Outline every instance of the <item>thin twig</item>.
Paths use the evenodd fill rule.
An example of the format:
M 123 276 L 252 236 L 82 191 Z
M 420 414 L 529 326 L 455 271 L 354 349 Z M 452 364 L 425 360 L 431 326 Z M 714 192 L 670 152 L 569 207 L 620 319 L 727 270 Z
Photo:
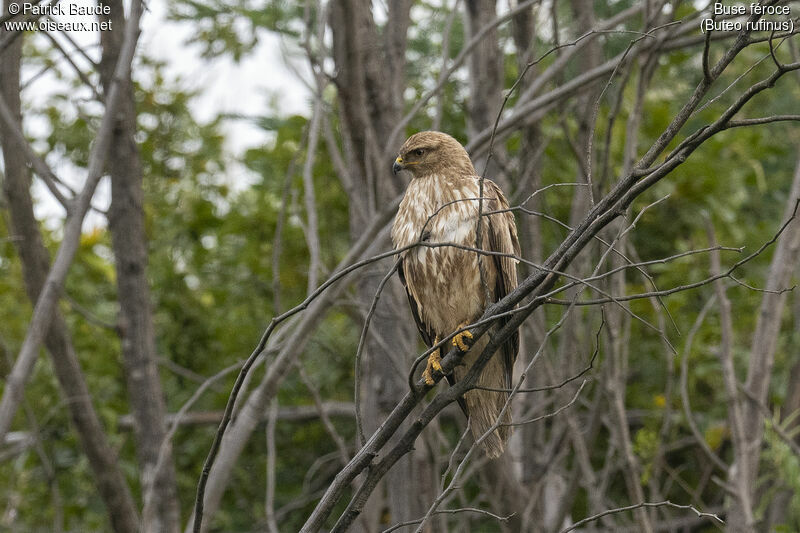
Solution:
M 583 519 L 564 529 L 559 533 L 568 533 L 598 519 L 608 515 L 644 508 L 670 507 L 678 509 L 690 510 L 695 513 L 698 517 L 706 518 L 714 520 L 721 524 L 725 523 L 717 514 L 701 512 L 692 505 L 686 505 L 676 504 L 668 500 L 660 502 L 643 502 L 628 506 L 610 509 Z
M 470 508 L 463 508 L 453 509 L 437 510 L 432 514 L 450 514 L 450 515 L 459 513 L 470 512 L 488 516 L 502 522 L 506 522 L 515 515 L 513 514 L 502 516 L 498 515 L 482 509 L 472 507 Z M 419 524 L 425 519 L 421 518 L 400 523 L 382 531 L 382 533 L 389 533 L 408 526 Z
M 398 268 L 402 259 L 397 259 L 392 267 L 382 279 L 377 288 L 364 322 L 356 352 L 354 364 L 354 396 L 358 447 L 363 446 L 366 441 L 363 431 L 363 423 L 361 415 L 361 395 L 362 355 L 368 333 L 369 327 L 377 307 L 378 302 L 386 284 Z

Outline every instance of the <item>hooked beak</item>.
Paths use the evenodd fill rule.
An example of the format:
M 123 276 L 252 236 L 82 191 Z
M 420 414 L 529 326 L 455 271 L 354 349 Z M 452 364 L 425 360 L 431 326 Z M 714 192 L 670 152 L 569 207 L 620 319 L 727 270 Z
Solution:
M 402 158 L 398 156 L 392 166 L 392 173 L 396 175 L 399 171 L 404 169 L 403 162 Z

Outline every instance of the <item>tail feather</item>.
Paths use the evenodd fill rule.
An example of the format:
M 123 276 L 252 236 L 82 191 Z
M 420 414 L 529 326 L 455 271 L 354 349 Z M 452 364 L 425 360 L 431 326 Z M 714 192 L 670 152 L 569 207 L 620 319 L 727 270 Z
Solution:
M 482 438 L 481 446 L 489 458 L 496 458 L 503 454 L 505 445 L 513 431 L 510 405 L 501 416 L 500 414 L 509 397 L 509 392 L 497 392 L 488 390 L 474 389 L 465 393 L 464 398 L 469 416 L 469 422 L 472 434 L 476 441 Z M 495 354 L 478 377 L 477 386 L 496 389 L 507 388 L 503 358 L 499 354 Z M 488 341 L 484 335 L 470 350 L 465 356 L 464 361 L 465 365 L 457 367 L 456 378 L 460 380 L 480 354 Z M 497 423 L 500 418 L 500 425 L 489 434 L 484 437 L 488 430 Z

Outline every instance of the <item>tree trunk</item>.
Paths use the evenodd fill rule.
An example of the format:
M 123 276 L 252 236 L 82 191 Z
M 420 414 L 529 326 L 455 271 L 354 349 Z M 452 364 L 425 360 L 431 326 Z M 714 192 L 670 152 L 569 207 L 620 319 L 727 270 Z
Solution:
M 65 320 L 56 308 L 44 340 L 48 352 L 51 356 L 54 371 L 73 424 L 95 479 L 98 491 L 105 504 L 112 530 L 119 533 L 136 533 L 139 529 L 139 520 L 134 502 L 119 465 L 117 454 L 108 441 L 94 407 Z M 50 260 L 35 218 L 30 193 L 30 176 L 21 151 L 13 147 L 9 130 L 0 121 L 0 143 L 2 147 L 5 175 L 3 187 L 8 204 L 15 244 L 21 260 L 26 291 L 31 302 L 36 302 L 45 282 L 50 265 Z M 0 90 L 4 99 L 21 130 L 20 64 L 23 36 L 19 37 L 0 54 Z M 0 42 L 6 36 L 0 27 Z
M 542 140 L 540 128 L 536 125 L 523 128 L 519 156 L 519 173 L 510 192 L 510 205 L 516 205 L 525 200 L 527 196 L 541 187 L 541 161 L 540 152 Z M 546 465 L 539 460 L 538 451 L 545 449 L 545 436 L 542 426 L 534 424 L 527 424 L 518 428 L 512 438 L 512 451 L 517 452 L 513 442 L 518 442 L 519 479 L 530 489 L 534 487 Z M 515 371 L 517 376 L 526 368 L 544 340 L 545 332 L 544 312 L 536 311 L 521 329 L 521 343 Z M 513 35 L 516 49 L 518 73 L 522 73 L 530 59 L 530 49 L 536 35 L 533 7 L 518 14 L 513 20 Z M 536 264 L 541 264 L 543 259 L 540 217 L 523 214 L 517 217 L 522 255 Z M 527 377 L 524 387 L 538 387 L 546 384 L 544 373 L 533 371 Z M 520 84 L 520 94 L 535 79 L 538 69 L 532 67 Z M 539 210 L 542 201 L 536 196 L 524 205 L 530 210 Z M 535 269 L 529 265 L 520 265 L 521 278 L 531 275 Z M 517 401 L 514 416 L 520 417 L 524 409 L 523 402 Z M 543 509 L 537 506 L 536 512 L 540 513 Z
M 371 3 L 365 0 L 345 0 L 331 4 L 330 23 L 333 35 L 333 55 L 337 70 L 336 82 L 345 155 L 354 186 L 350 201 L 351 237 L 355 240 L 362 231 L 364 222 L 406 188 L 404 177 L 390 172 L 392 155 L 399 146 L 386 146 L 391 130 L 401 117 L 405 82 L 405 51 L 411 1 L 405 0 L 389 3 L 389 22 L 383 30 L 383 41 L 372 16 Z M 365 366 L 362 383 L 365 432 L 367 436 L 379 426 L 407 389 L 405 373 L 410 367 L 410 356 L 417 353 L 418 335 L 409 312 L 406 296 L 396 277 L 384 289 L 372 321 L 363 356 Z M 428 474 L 433 465 L 424 452 L 405 456 L 388 475 L 385 486 L 375 491 L 358 524 L 367 531 L 423 516 L 433 498 L 433 477 Z M 393 259 L 369 265 L 357 287 L 357 298 L 364 313 L 369 308 L 379 283 L 393 263 Z M 384 248 L 391 246 L 387 239 Z
M 134 136 L 136 129 L 136 115 L 132 83 L 130 79 L 120 80 L 122 92 L 107 163 L 111 178 L 111 204 L 109 210 L 109 223 L 115 260 L 120 308 L 119 325 L 129 400 L 134 420 L 134 430 L 143 486 L 148 487 L 152 484 L 152 502 L 148 499 L 149 491 L 145 490 L 143 529 L 149 532 L 178 532 L 180 523 L 176 483 L 170 443 L 166 443 L 166 461 L 158 473 L 155 469 L 166 432 L 165 419 L 166 409 L 156 361 L 156 349 L 149 289 L 146 272 L 148 258 L 144 222 L 141 162 Z M 101 42 L 103 49 L 100 71 L 104 86 L 109 88 L 120 51 L 123 37 L 121 32 L 101 32 Z M 122 2 L 101 2 L 111 8 L 110 17 L 116 27 L 124 27 L 125 19 Z
M 800 222 L 796 218 L 786 228 L 778 239 L 765 286 L 766 291 L 763 295 L 756 326 L 752 341 L 746 381 L 744 386 L 750 396 L 766 406 L 782 315 L 785 307 L 787 293 L 781 290 L 788 286 L 790 278 L 800 259 Z M 730 473 L 734 486 L 750 487 L 750 501 L 754 501 L 756 482 L 758 478 L 760 453 L 764 430 L 764 421 L 760 407 L 745 397 L 743 402 L 744 448 L 747 452 L 745 464 L 734 464 Z M 727 530 L 735 533 L 756 531 L 756 524 L 748 524 L 737 501 L 729 498 L 729 517 Z M 784 221 L 791 215 L 800 196 L 800 160 L 798 160 L 784 213 Z
M 785 424 L 789 417 L 795 417 L 785 429 L 791 434 L 800 424 L 797 414 L 800 410 L 800 351 L 795 347 L 794 353 L 789 355 L 794 356 L 795 362 L 790 371 L 785 403 L 781 406 L 781 422 Z M 768 528 L 771 532 L 776 526 L 785 523 L 793 494 L 793 490 L 781 490 L 774 498 L 770 507 Z M 794 292 L 794 314 L 795 332 L 800 332 L 800 295 Z M 793 438 L 800 446 L 800 433 Z
M 496 28 L 486 32 L 469 57 L 469 97 L 467 113 L 467 131 L 470 138 L 494 124 L 502 103 L 504 83 L 504 61 L 500 50 Z M 465 3 L 467 35 L 471 38 L 497 18 L 496 0 L 467 0 Z M 493 158 L 486 169 L 486 155 L 472 161 L 479 174 L 484 175 L 499 184 L 504 191 L 510 191 L 508 177 L 501 172 L 502 166 L 497 164 L 499 158 L 504 158 L 505 152 L 502 148 L 502 143 L 495 144 Z

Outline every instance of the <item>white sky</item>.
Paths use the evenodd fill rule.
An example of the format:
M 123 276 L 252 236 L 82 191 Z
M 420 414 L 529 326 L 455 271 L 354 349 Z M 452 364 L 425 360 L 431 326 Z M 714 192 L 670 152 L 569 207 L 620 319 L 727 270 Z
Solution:
M 256 116 L 276 113 L 282 116 L 299 113 L 308 115 L 310 94 L 294 72 L 308 73 L 307 65 L 295 63 L 292 68 L 287 66 L 278 36 L 267 32 L 260 33 L 257 47 L 238 63 L 227 57 L 209 60 L 200 57 L 200 47 L 185 44 L 191 36 L 194 28 L 191 22 L 180 23 L 167 20 L 167 4 L 162 0 L 150 0 L 142 21 L 142 29 L 137 54 L 163 61 L 168 66 L 163 72 L 169 81 L 177 80 L 182 89 L 198 92 L 198 96 L 191 103 L 192 114 L 201 122 L 209 121 L 221 114 L 238 114 Z M 229 153 L 235 158 L 249 148 L 262 145 L 270 139 L 269 134 L 246 120 L 227 120 L 223 127 Z M 40 182 L 36 180 L 33 188 L 37 218 L 45 220 L 52 229 L 59 228 L 64 211 Z M 55 76 L 44 75 L 23 92 L 24 101 L 35 104 L 48 99 L 59 87 L 60 82 Z M 85 172 L 65 164 L 52 156 L 46 158 L 56 173 L 72 186 L 79 189 L 85 178 Z M 231 186 L 244 186 L 254 179 L 243 165 L 229 165 L 226 181 Z M 86 46 L 93 57 L 97 56 L 97 34 L 93 32 L 70 32 L 70 37 L 82 46 Z M 105 179 L 98 188 L 93 205 L 106 210 L 110 201 L 110 191 Z M 26 119 L 26 131 L 35 137 L 47 134 L 46 123 Z M 106 224 L 104 216 L 91 211 L 84 224 L 84 231 Z M 63 0 L 64 10 L 71 6 L 96 6 L 93 0 Z M 62 17 L 55 17 L 59 22 L 96 20 L 95 17 Z M 33 76 L 34 71 L 23 71 L 23 82 Z M 278 110 L 270 109 L 270 102 L 277 102 Z M 62 44 L 70 51 L 70 46 L 62 39 Z
M 200 57 L 198 48 L 183 44 L 192 36 L 194 28 L 191 23 L 177 23 L 166 20 L 166 3 L 150 1 L 150 11 L 145 17 L 140 45 L 142 53 L 166 62 L 171 76 L 180 77 L 189 89 L 201 89 L 201 95 L 194 103 L 193 113 L 201 121 L 207 121 L 222 113 L 239 113 L 247 115 L 262 115 L 274 111 L 267 108 L 271 94 L 279 94 L 280 112 L 285 115 L 308 112 L 309 94 L 290 68 L 286 66 L 280 47 L 280 39 L 277 35 L 264 32 L 259 35 L 259 43 L 254 51 L 237 64 L 228 58 L 224 58 L 208 61 Z M 244 124 L 238 124 L 229 131 L 231 146 L 237 152 L 251 146 L 261 144 L 266 139 L 263 130 Z M 296 63 L 295 67 L 306 73 L 305 65 Z

